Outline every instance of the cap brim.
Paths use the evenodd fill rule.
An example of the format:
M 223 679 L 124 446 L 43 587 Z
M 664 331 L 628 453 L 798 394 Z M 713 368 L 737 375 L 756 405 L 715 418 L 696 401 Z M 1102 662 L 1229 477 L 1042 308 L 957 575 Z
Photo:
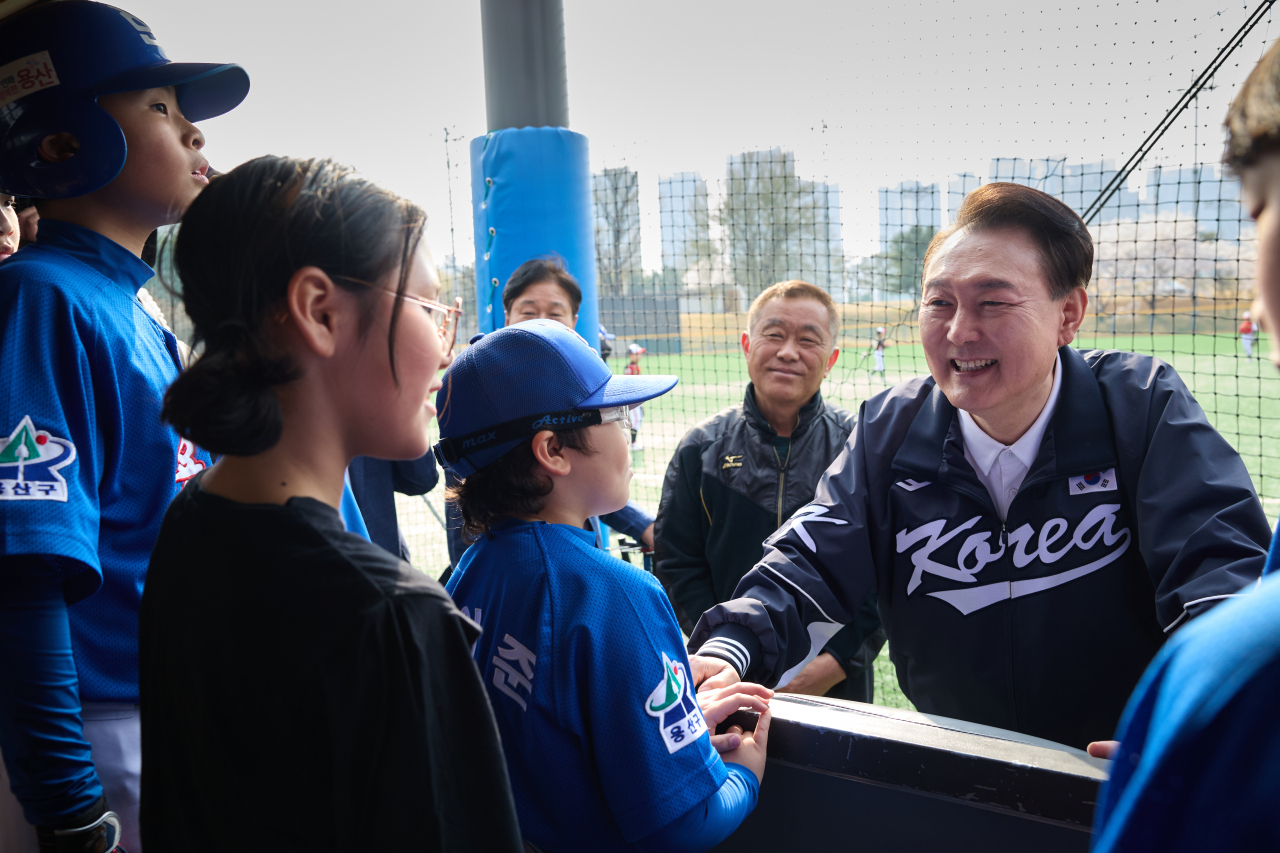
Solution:
M 146 68 L 134 69 L 114 77 L 95 88 L 96 94 L 105 94 L 171 86 L 177 87 L 179 104 L 186 119 L 195 122 L 222 115 L 239 105 L 246 97 L 250 87 L 249 77 L 241 66 L 234 64 L 199 63 L 167 63 Z
M 637 404 L 662 395 L 673 389 L 679 380 L 677 376 L 651 375 L 632 376 L 624 375 L 613 375 L 602 387 L 575 407 L 579 409 L 595 409 Z

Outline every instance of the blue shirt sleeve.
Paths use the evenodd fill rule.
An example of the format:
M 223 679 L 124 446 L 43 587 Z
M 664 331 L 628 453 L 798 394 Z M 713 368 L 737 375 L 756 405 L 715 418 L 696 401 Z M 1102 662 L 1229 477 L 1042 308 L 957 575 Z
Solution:
M 1143 851 L 1174 853 L 1209 850 L 1259 850 L 1280 848 L 1280 816 L 1272 804 L 1280 787 L 1280 728 L 1275 723 L 1275 709 L 1280 702 L 1280 578 L 1269 576 L 1251 593 L 1222 604 L 1178 632 L 1159 653 L 1136 688 L 1119 726 L 1119 746 L 1095 812 L 1093 853 Z
M 59 291 L 41 280 L 16 274 L 6 266 L 7 276 L 0 280 L 0 446 L 0 549 L 6 555 L 47 554 L 70 558 L 93 572 L 85 594 L 101 584 L 99 484 L 103 475 L 103 438 L 98 409 L 113 409 L 114 403 L 98 399 L 90 364 L 97 346 L 93 318 L 82 313 Z
M 720 843 L 733 833 L 754 808 L 758 799 L 759 783 L 754 773 L 741 765 L 726 762 L 728 777 L 718 790 L 676 820 L 654 833 L 636 842 L 636 846 L 644 853 L 701 853 Z
M 13 792 L 21 804 L 28 823 L 51 826 L 92 806 L 103 794 L 82 729 L 77 672 L 72 653 L 68 614 L 58 573 L 41 558 L 29 557 L 0 557 L 0 744 Z
M 615 512 L 603 515 L 600 518 L 606 525 L 634 539 L 639 540 L 644 531 L 654 522 L 654 518 L 633 501 L 628 501 L 623 508 Z
M 1280 728 L 1275 723 L 1275 707 L 1280 698 L 1280 664 L 1265 669 L 1205 730 L 1184 730 L 1179 738 L 1161 749 L 1158 736 L 1134 740 L 1128 732 L 1114 764 L 1104 802 L 1100 803 L 1093 849 L 1094 853 L 1143 853 L 1202 853 L 1207 850 L 1275 850 L 1280 843 L 1280 818 L 1274 807 L 1275 792 L 1280 789 Z M 1142 751 L 1150 748 L 1159 756 L 1153 762 Z

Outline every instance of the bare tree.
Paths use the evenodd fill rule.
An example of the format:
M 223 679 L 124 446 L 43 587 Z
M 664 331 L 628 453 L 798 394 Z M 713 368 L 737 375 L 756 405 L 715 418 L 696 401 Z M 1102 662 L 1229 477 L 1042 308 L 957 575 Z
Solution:
M 642 277 L 638 174 L 627 167 L 606 169 L 592 177 L 598 284 L 601 295 L 625 295 L 632 286 L 640 283 Z

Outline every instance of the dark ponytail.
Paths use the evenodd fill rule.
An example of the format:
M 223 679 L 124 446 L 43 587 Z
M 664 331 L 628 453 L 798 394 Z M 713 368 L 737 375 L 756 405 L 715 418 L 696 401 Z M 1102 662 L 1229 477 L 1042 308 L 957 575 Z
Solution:
M 284 424 L 275 387 L 297 379 L 296 367 L 274 345 L 271 328 L 286 315 L 285 299 L 288 282 L 297 269 L 314 265 L 328 274 L 340 287 L 358 294 L 362 302 L 361 333 L 367 330 L 378 293 L 374 287 L 399 267 L 396 294 L 402 294 L 426 219 L 421 209 L 331 160 L 304 160 L 267 156 L 254 159 L 213 180 L 184 214 L 174 252 L 181 297 L 194 327 L 192 346 L 201 354 L 167 391 L 161 416 L 184 437 L 214 453 L 248 457 L 268 450 L 280 440 Z M 395 300 L 387 344 L 395 376 L 394 341 L 402 300 Z

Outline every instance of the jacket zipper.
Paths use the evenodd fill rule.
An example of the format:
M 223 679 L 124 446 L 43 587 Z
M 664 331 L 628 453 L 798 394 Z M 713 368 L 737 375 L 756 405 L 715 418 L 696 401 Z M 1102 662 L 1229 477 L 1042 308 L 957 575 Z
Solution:
M 781 527 L 783 522 L 784 495 L 785 479 L 785 464 L 774 446 L 773 450 L 775 457 L 779 464 L 779 473 L 777 489 L 776 508 L 776 529 Z M 790 449 L 789 446 L 788 459 L 789 461 Z

